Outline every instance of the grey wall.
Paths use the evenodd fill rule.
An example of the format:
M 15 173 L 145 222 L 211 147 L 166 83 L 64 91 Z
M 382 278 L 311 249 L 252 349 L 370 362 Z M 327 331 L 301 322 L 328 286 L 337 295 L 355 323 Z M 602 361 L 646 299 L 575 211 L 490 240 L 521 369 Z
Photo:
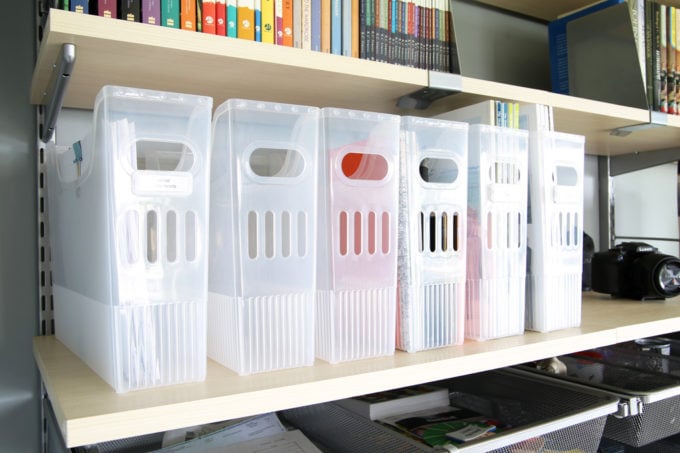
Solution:
M 36 162 L 36 143 L 35 108 L 29 104 L 29 89 L 35 53 L 34 2 L 24 0 L 3 2 L 3 23 L 0 29 L 0 126 L 0 361 L 0 452 L 32 452 L 41 450 L 39 380 L 32 356 L 32 337 L 37 334 L 38 315 L 37 311 L 38 287 L 37 277 Z

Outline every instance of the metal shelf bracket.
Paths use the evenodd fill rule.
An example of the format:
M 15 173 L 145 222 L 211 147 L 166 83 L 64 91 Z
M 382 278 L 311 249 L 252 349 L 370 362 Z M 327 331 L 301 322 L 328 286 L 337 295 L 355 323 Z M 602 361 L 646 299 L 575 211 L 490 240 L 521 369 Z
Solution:
M 47 90 L 43 93 L 43 97 L 47 99 L 45 106 L 44 123 L 41 133 L 41 140 L 44 142 L 49 142 L 53 135 L 58 115 L 62 107 L 63 101 L 68 84 L 75 62 L 76 54 L 75 45 L 70 43 L 65 43 L 62 46 L 58 56 L 53 65 Z
M 422 110 L 428 108 L 435 101 L 442 98 L 462 91 L 462 79 L 460 75 L 456 74 L 433 71 L 428 71 L 428 86 L 407 95 L 402 96 L 397 103 L 397 107 Z

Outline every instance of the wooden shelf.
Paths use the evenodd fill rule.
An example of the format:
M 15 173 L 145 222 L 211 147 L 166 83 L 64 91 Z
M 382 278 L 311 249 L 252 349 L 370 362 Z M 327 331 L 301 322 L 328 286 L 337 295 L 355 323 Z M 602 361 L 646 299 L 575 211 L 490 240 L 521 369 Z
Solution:
M 209 360 L 207 379 L 203 382 L 118 394 L 54 337 L 35 337 L 34 354 L 66 444 L 70 447 L 290 408 L 483 371 L 581 350 L 676 331 L 680 323 L 680 298 L 656 302 L 614 300 L 605 295 L 589 294 L 584 297 L 582 327 L 547 333 L 528 332 L 523 335 L 482 342 L 467 342 L 463 345 L 409 354 L 398 350 L 394 356 L 332 365 L 318 360 L 314 366 L 247 376 L 241 376 Z
M 486 99 L 496 99 L 553 105 L 557 131 L 586 135 L 586 154 L 614 155 L 675 147 L 680 140 L 680 118 L 666 115 L 668 126 L 637 130 L 624 137 L 612 135 L 611 131 L 619 128 L 650 123 L 649 111 L 561 95 L 545 91 L 466 77 L 460 77 L 462 92 L 437 100 L 428 111 L 397 108 L 396 104 L 400 97 L 428 86 L 430 73 L 424 70 L 299 49 L 185 31 L 51 9 L 46 25 L 33 76 L 30 98 L 33 104 L 44 104 L 51 69 L 63 43 L 73 43 L 76 47 L 76 61 L 64 102 L 64 107 L 92 109 L 96 94 L 103 85 L 110 84 L 197 94 L 211 96 L 215 107 L 233 97 L 320 106 L 329 106 L 407 115 L 429 116 Z

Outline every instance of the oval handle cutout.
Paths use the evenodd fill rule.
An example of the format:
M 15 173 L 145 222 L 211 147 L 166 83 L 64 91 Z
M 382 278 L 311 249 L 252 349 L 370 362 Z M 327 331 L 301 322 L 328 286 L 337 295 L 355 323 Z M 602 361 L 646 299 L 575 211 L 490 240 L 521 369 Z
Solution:
M 420 163 L 419 169 L 421 178 L 424 182 L 433 183 L 451 184 L 457 180 L 459 170 L 455 161 L 451 159 L 437 158 L 424 158 Z
M 576 169 L 572 167 L 557 165 L 553 174 L 553 179 L 555 183 L 559 186 L 576 186 L 578 182 L 578 174 Z
M 135 150 L 136 154 L 132 160 L 136 170 L 174 171 L 181 172 L 186 172 L 190 170 L 194 164 L 195 157 L 193 152 L 189 147 L 182 143 L 176 142 L 167 142 L 147 140 L 140 140 L 136 142 Z
M 304 158 L 298 150 L 270 148 L 257 148 L 250 154 L 249 163 L 251 169 L 255 175 L 262 177 L 285 177 L 292 178 L 300 176 L 304 169 Z
M 383 156 L 376 154 L 354 153 L 348 153 L 343 158 L 341 164 L 342 171 L 345 176 L 352 180 L 360 180 L 379 181 L 385 179 L 388 173 L 388 162 Z

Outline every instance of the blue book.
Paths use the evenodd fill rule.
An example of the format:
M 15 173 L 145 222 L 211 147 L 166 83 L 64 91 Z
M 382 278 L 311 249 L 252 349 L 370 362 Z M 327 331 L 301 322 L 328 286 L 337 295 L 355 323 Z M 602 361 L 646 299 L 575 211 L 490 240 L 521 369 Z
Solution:
M 321 0 L 311 0 L 311 50 L 316 51 L 321 51 Z
M 88 0 L 70 0 L 70 11 L 73 11 L 78 13 L 89 14 L 89 4 Z
M 331 0 L 331 53 L 333 54 L 342 55 L 342 0 Z
M 257 0 L 255 2 L 255 9 L 254 13 L 255 21 L 255 41 L 260 42 L 262 41 L 262 35 L 261 31 L 262 24 L 261 5 L 261 1 Z
M 567 24 L 574 20 L 615 5 L 626 2 L 626 0 L 605 0 L 601 2 L 550 22 L 548 25 L 550 61 L 551 81 L 551 88 L 553 92 L 564 94 L 569 94 L 568 61 L 567 36 Z

